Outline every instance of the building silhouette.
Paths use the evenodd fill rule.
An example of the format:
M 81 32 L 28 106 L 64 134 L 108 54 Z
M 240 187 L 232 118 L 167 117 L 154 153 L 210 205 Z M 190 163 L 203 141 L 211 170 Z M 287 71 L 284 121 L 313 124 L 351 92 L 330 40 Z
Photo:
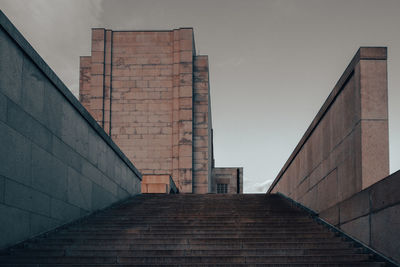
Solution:
M 180 29 L 161 31 L 115 31 L 103 29 L 92 29 L 91 56 L 81 57 L 80 84 L 80 101 L 140 171 L 144 176 L 144 183 L 151 181 L 156 184 L 142 186 L 145 191 L 154 192 L 163 191 L 166 187 L 161 181 L 171 176 L 180 192 L 189 193 L 241 193 L 243 189 L 243 168 L 215 168 L 214 166 L 208 56 L 196 55 L 193 28 L 180 28 Z

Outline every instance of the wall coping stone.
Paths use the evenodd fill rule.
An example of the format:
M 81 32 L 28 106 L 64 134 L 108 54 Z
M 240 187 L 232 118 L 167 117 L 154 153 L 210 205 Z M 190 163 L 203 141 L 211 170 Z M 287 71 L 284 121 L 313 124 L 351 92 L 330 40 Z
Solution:
M 114 151 L 136 175 L 142 181 L 142 175 L 132 163 L 121 150 L 105 132 L 101 126 L 100 126 L 66 86 L 42 58 L 29 43 L 17 29 L 2 11 L 0 9 L 0 25 L 5 31 L 16 43 L 43 73 L 81 115 L 97 133 Z
M 329 95 L 306 131 L 290 156 L 267 191 L 267 193 L 271 193 L 273 189 L 277 184 L 283 175 L 289 167 L 307 141 L 310 137 L 329 109 L 331 105 L 335 102 L 336 98 L 341 92 L 345 86 L 348 80 L 350 79 L 354 72 L 354 68 L 360 60 L 387 60 L 387 47 L 360 47 L 355 55 L 345 70 Z

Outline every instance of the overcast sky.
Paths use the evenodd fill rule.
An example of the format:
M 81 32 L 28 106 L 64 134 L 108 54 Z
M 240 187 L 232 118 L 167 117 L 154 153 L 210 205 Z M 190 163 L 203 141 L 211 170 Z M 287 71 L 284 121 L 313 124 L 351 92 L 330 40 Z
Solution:
M 102 0 L 0 0 L 0 7 L 31 44 L 77 97 L 79 82 L 79 55 L 90 55 L 91 27 L 103 27 L 115 30 L 142 30 L 169 29 L 193 26 L 197 52 L 209 56 L 215 155 L 217 166 L 244 166 L 244 192 L 266 191 L 267 183 L 274 179 L 299 141 L 356 51 L 361 46 L 388 46 L 389 101 L 390 163 L 391 173 L 400 169 L 400 0 L 235 0 L 140 0 Z

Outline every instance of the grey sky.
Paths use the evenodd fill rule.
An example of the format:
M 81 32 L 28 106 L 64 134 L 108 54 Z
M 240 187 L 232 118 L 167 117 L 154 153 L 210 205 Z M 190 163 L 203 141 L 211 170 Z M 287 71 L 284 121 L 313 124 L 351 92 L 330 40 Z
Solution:
M 79 55 L 90 55 L 90 27 L 104 27 L 117 30 L 169 29 L 183 27 L 194 27 L 196 47 L 200 54 L 209 54 L 215 153 L 217 166 L 244 166 L 245 192 L 266 191 L 266 181 L 274 179 L 307 128 L 359 46 L 388 46 L 389 96 L 390 165 L 392 173 L 400 168 L 400 18 L 400 1 L 396 0 L 245 0 L 204 0 L 200 1 L 178 0 L 109 1 L 83 0 L 0 0 L 0 7 L 45 60 L 74 93 L 78 93 Z

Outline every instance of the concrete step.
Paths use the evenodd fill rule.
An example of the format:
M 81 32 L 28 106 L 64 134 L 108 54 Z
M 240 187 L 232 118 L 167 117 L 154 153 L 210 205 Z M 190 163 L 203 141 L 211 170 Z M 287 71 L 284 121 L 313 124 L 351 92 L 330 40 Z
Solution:
M 292 256 L 288 255 L 280 256 L 271 255 L 267 256 L 230 256 L 226 255 L 198 256 L 132 256 L 124 257 L 119 255 L 117 256 L 104 256 L 84 257 L 80 256 L 76 257 L 72 256 L 52 257 L 49 256 L 45 257 L 28 256 L 24 257 L 14 257 L 0 258 L 0 262 L 5 263 L 48 263 L 70 263 L 101 264 L 106 263 L 117 264 L 115 263 L 124 264 L 140 263 L 143 264 L 169 264 L 192 263 L 225 263 L 223 264 L 232 263 L 318 263 L 341 262 L 349 262 L 366 261 L 370 259 L 370 255 L 362 254 L 355 254 L 349 255 L 346 254 L 342 255 L 327 255 L 311 256 L 307 255 L 299 256 Z
M 231 196 L 209 195 L 150 195 L 138 196 L 122 204 L 92 215 L 85 220 L 32 240 L 10 250 L 0 253 L 0 266 L 57 266 L 156 266 L 383 266 L 381 262 L 374 262 L 370 255 L 364 253 L 351 242 L 346 241 L 315 222 L 307 214 L 289 205 L 278 196 L 254 195 L 237 195 Z
M 191 244 L 186 243 L 184 244 L 174 243 L 152 244 L 140 244 L 136 243 L 132 244 L 107 244 L 103 245 L 99 244 L 90 245 L 84 244 L 57 244 L 59 245 L 51 244 L 38 244 L 30 243 L 26 248 L 15 248 L 18 250 L 26 251 L 26 249 L 39 251 L 40 250 L 66 250 L 70 249 L 91 250 L 142 250 L 154 249 L 157 250 L 164 249 L 171 250 L 190 249 L 194 250 L 215 249 L 238 249 L 242 248 L 257 249 L 274 249 L 272 248 L 281 249 L 340 249 L 351 248 L 354 246 L 349 242 L 339 242 L 268 242 L 254 242 L 242 243 L 238 242 L 229 244 Z
M 27 251 L 13 251 L 10 255 L 17 257 L 61 257 L 65 256 L 74 257 L 125 257 L 166 256 L 222 256 L 280 256 L 327 255 L 347 255 L 355 253 L 363 253 L 360 248 L 330 248 L 320 249 L 322 248 L 306 249 L 302 248 L 298 249 L 291 249 L 287 248 L 283 249 L 275 248 L 268 249 L 262 248 L 255 249 L 241 248 L 232 248 L 228 249 L 224 248 L 204 249 L 167 249 L 161 248 L 157 249 L 153 248 L 149 249 L 123 249 L 115 250 L 107 248 L 105 249 L 56 249 L 38 250 L 38 249 Z

